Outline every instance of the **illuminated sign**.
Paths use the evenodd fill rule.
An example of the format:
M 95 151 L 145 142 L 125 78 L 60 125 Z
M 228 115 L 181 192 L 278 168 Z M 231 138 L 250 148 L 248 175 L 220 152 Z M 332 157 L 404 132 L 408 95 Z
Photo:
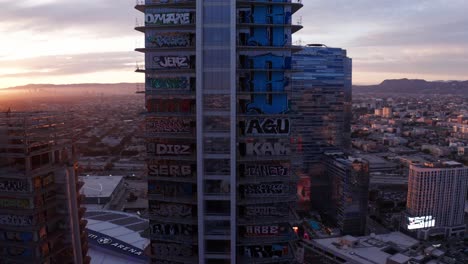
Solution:
M 1 178 L 0 181 L 0 191 L 3 192 L 20 192 L 22 193 L 29 192 L 31 187 L 28 181 L 24 180 L 8 179 Z
M 148 257 L 144 254 L 143 250 L 126 243 L 117 239 L 95 231 L 86 228 L 88 235 L 88 242 L 96 246 L 119 253 L 139 259 L 148 261 Z
M 187 120 L 180 119 L 174 118 L 146 118 L 146 132 L 151 134 L 152 133 L 191 133 L 191 122 Z
M 192 149 L 190 145 L 177 145 L 167 144 L 149 143 L 147 146 L 147 152 L 152 154 L 159 155 L 171 156 L 180 155 L 191 155 L 192 153 Z
M 187 177 L 192 175 L 192 166 L 188 165 L 148 165 L 148 175 L 151 176 L 155 176 L 180 177 Z
M 12 198 L 0 197 L 0 208 L 13 208 L 26 209 L 30 209 L 31 207 L 31 203 L 29 199 Z
M 180 204 L 176 204 L 150 201 L 149 210 L 150 208 L 150 214 L 152 214 L 156 216 L 165 217 L 173 217 L 188 218 L 193 216 L 193 207 L 189 205 Z
M 147 79 L 146 77 L 146 82 L 147 90 L 158 89 L 167 89 L 165 90 L 176 89 L 187 90 L 191 87 L 189 87 L 189 82 L 188 78 L 183 77 L 167 78 L 156 78 L 148 77 Z
M 436 226 L 435 225 L 435 219 L 431 216 L 423 216 L 421 217 L 408 217 L 408 230 L 413 230 L 427 228 Z
M 23 226 L 29 226 L 33 224 L 33 217 L 31 216 L 11 215 L 9 215 L 3 214 L 5 215 L 0 215 L 0 224 L 8 225 Z
M 164 47 L 187 47 L 191 45 L 193 37 L 190 33 L 183 33 L 167 32 L 165 33 L 161 33 L 153 34 L 149 33 L 147 36 L 147 47 L 149 46 Z
M 288 167 L 281 165 L 240 165 L 240 170 L 243 174 L 244 177 L 267 177 L 288 176 L 289 174 L 289 167 Z
M 283 143 L 241 143 L 240 146 L 241 155 L 246 156 L 282 156 L 289 155 L 290 153 L 290 148 L 285 145 L 287 144 Z
M 241 121 L 240 123 L 240 127 L 244 134 L 245 135 L 263 135 L 267 134 L 272 135 L 288 135 L 290 132 L 290 119 L 266 119 L 262 120 L 254 119 L 253 120 Z
M 190 24 L 191 22 L 191 14 L 187 12 L 181 13 L 183 12 L 175 12 L 173 13 L 163 13 L 149 14 L 145 14 L 145 22 L 148 24 L 169 25 L 174 24 Z

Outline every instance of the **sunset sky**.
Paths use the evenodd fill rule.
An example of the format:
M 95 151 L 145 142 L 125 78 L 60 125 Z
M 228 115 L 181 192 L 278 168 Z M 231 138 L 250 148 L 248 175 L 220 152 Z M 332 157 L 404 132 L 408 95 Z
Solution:
M 305 6 L 294 19 L 296 23 L 301 16 L 304 28 L 295 36 L 295 40 L 306 43 L 322 43 L 332 47 L 345 48 L 353 59 L 354 67 L 353 76 L 355 84 L 374 84 L 390 78 L 422 78 L 430 80 L 468 80 L 468 74 L 468 1 L 464 0 L 352 0 L 302 0 Z M 136 62 L 142 62 L 143 55 L 132 50 L 143 45 L 143 34 L 133 30 L 137 19 L 141 22 L 143 16 L 133 8 L 136 0 L 0 0 L 0 88 L 36 83 L 89 83 L 144 82 L 143 74 L 133 73 Z

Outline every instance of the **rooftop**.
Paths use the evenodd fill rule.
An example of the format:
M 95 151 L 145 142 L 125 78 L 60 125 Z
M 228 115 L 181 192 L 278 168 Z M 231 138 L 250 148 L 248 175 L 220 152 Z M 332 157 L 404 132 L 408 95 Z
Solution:
M 150 242 L 149 239 L 144 238 L 139 234 L 148 228 L 148 221 L 139 217 L 139 216 L 116 211 L 109 211 L 101 210 L 99 211 L 89 211 L 85 214 L 85 218 L 88 222 L 87 226 L 88 236 L 88 241 L 90 245 L 89 254 L 91 257 L 91 263 L 95 264 L 113 263 L 117 264 L 126 263 L 146 263 L 149 261 L 144 251 Z
M 82 189 L 83 193 L 87 198 L 100 197 L 110 197 L 119 184 L 123 180 L 124 176 L 80 176 L 80 180 L 81 180 L 85 183 Z
M 419 241 L 403 234 L 399 232 L 393 232 L 388 234 L 376 235 L 361 237 L 352 237 L 352 239 L 348 236 L 338 238 L 314 239 L 313 242 L 323 248 L 343 258 L 355 261 L 356 263 L 369 264 L 386 264 L 389 257 L 400 259 L 403 256 L 398 256 L 399 252 L 407 249 L 419 243 Z M 387 253 L 388 249 L 398 250 L 396 254 Z
M 427 162 L 423 164 L 417 164 L 413 165 L 414 167 L 423 168 L 444 169 L 442 168 L 461 168 L 465 167 L 466 168 L 463 164 L 455 161 L 442 161 L 438 162 Z

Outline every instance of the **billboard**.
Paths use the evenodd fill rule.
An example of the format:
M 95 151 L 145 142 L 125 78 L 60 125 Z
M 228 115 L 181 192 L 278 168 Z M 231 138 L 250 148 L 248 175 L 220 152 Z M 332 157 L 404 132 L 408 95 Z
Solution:
M 254 135 L 289 135 L 291 127 L 291 123 L 289 119 L 285 118 L 278 118 L 276 119 L 269 118 L 265 119 L 252 119 L 244 121 L 239 121 L 239 126 L 241 130 L 241 134 L 249 136 Z
M 427 228 L 434 227 L 435 225 L 435 218 L 432 217 L 434 216 L 424 216 L 420 217 L 408 217 L 408 224 L 407 229 L 410 230 L 414 230 Z
M 151 117 L 145 119 L 146 127 L 146 133 L 150 135 L 161 133 L 169 133 L 186 134 L 192 132 L 192 125 L 190 121 L 185 119 L 175 118 L 149 118 Z
M 310 206 L 311 196 L 311 178 L 308 176 L 301 176 L 298 182 L 297 187 L 298 203 L 298 207 L 302 210 L 308 210 Z
M 0 178 L 0 192 L 8 192 L 23 193 L 30 192 L 31 190 L 31 184 L 26 180 L 10 179 Z
M 291 151 L 289 147 L 286 143 L 282 143 L 278 142 L 274 143 L 268 142 L 263 143 L 240 143 L 239 148 L 241 156 L 286 156 L 290 155 Z
M 191 23 L 192 21 L 192 14 L 189 12 L 172 12 L 168 13 L 146 13 L 145 16 L 145 23 L 148 25 L 186 25 Z

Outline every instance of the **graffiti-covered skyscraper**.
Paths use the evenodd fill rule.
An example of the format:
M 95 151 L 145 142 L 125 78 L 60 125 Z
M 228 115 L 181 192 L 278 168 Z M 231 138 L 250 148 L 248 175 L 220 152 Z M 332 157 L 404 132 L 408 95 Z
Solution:
M 137 70 L 146 73 L 146 132 L 147 138 L 149 211 L 153 261 L 175 261 L 179 263 L 247 263 L 257 260 L 287 262 L 293 258 L 292 249 L 289 244 L 296 236 L 288 224 L 291 213 L 289 207 L 295 203 L 295 185 L 290 166 L 292 147 L 289 137 L 292 125 L 289 114 L 289 105 L 291 86 L 291 60 L 293 48 L 290 35 L 302 27 L 292 25 L 292 14 L 302 6 L 299 1 L 283 0 L 273 1 L 195 0 L 179 1 L 147 0 L 135 7 L 145 13 L 145 25 L 136 28 L 145 34 L 145 48 L 137 49 L 145 53 L 145 68 Z
M 80 204 L 84 198 L 79 192 L 83 185 L 79 180 L 76 172 L 77 166 L 75 162 L 76 154 L 73 145 L 73 130 L 66 116 L 47 113 L 3 113 L 0 118 L 0 263 L 89 263 L 90 259 L 87 255 L 87 238 L 85 228 L 87 222 L 83 218 L 85 211 Z

